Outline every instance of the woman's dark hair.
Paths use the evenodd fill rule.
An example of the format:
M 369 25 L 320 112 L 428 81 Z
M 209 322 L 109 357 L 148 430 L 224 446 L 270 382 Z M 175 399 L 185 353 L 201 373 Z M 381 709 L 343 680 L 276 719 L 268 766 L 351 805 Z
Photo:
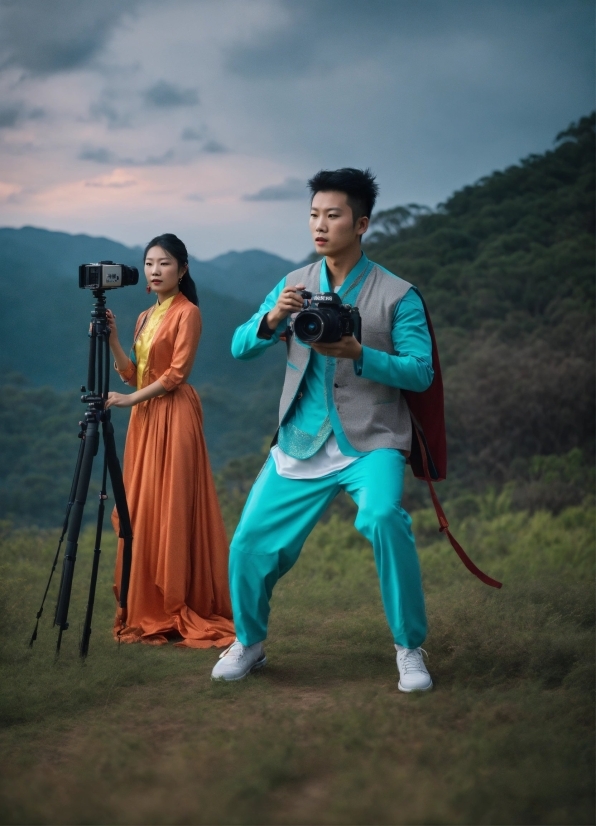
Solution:
M 184 294 L 187 299 L 197 306 L 199 306 L 199 301 L 195 283 L 191 277 L 188 267 L 188 255 L 186 247 L 182 241 L 175 235 L 170 233 L 166 233 L 152 239 L 145 248 L 144 253 L 144 261 L 148 252 L 152 247 L 159 246 L 175 258 L 178 263 L 180 268 L 186 267 L 186 271 L 179 284 L 180 291 Z
M 363 170 L 352 168 L 342 168 L 337 170 L 321 170 L 312 177 L 307 184 L 313 197 L 318 191 L 336 191 L 345 193 L 349 205 L 352 210 L 354 223 L 362 216 L 370 217 L 378 194 L 379 188 L 374 175 L 370 169 Z

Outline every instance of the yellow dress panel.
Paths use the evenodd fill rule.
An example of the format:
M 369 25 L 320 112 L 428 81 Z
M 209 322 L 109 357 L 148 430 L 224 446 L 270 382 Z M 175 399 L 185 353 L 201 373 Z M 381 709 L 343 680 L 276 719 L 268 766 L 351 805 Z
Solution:
M 161 323 L 175 296 L 173 296 L 160 303 L 156 303 L 153 310 L 135 343 L 134 347 L 137 364 L 137 388 L 141 388 L 143 376 L 146 368 L 150 349 L 154 336 Z

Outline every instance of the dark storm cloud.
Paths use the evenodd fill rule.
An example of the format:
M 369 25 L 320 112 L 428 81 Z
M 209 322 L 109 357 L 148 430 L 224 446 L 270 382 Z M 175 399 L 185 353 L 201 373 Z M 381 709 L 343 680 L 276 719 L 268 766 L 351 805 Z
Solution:
M 245 201 L 278 201 L 301 200 L 307 198 L 307 193 L 306 182 L 300 180 L 295 178 L 289 177 L 283 183 L 265 187 L 257 192 L 252 194 L 246 194 L 241 198 Z
M 193 106 L 199 104 L 199 98 L 197 90 L 192 88 L 184 89 L 176 85 L 163 80 L 160 80 L 148 89 L 144 95 L 145 101 L 148 105 L 161 108 L 169 108 L 185 106 Z
M 391 0 L 368 0 L 364 4 L 334 0 L 302 0 L 298 3 L 287 0 L 277 0 L 286 12 L 286 21 L 276 30 L 262 34 L 251 43 L 239 44 L 228 53 L 227 65 L 232 70 L 246 76 L 275 78 L 279 74 L 301 75 L 309 71 L 316 64 L 323 65 L 328 61 L 327 50 L 322 44 L 341 42 L 347 53 L 350 49 L 364 46 L 363 38 L 368 38 L 372 33 L 378 45 L 394 34 L 396 22 L 403 13 L 403 6 Z
M 581 43 L 593 52 L 593 4 L 587 0 L 494 0 L 480 3 L 476 0 L 460 0 L 456 3 L 443 0 L 418 0 L 414 4 L 391 0 L 368 0 L 364 2 L 346 2 L 342 0 L 277 0 L 285 13 L 285 21 L 275 30 L 259 34 L 251 41 L 239 42 L 228 51 L 226 65 L 232 71 L 247 77 L 274 79 L 283 75 L 302 76 L 314 70 L 336 69 L 343 62 L 358 62 L 379 59 L 388 44 L 420 45 L 431 64 L 434 59 L 429 47 L 433 40 L 452 36 L 472 41 L 475 37 L 479 43 L 493 41 L 508 42 L 512 53 L 518 50 L 515 44 L 522 37 L 525 49 L 542 53 L 553 45 L 547 45 L 539 35 L 541 26 L 550 27 L 562 43 Z
M 88 64 L 100 55 L 114 29 L 121 21 L 124 16 L 133 12 L 139 0 L 101 0 L 97 2 L 83 2 L 76 0 L 5 0 L 0 5 L 0 68 L 12 66 L 23 69 L 29 73 L 42 75 L 71 70 Z

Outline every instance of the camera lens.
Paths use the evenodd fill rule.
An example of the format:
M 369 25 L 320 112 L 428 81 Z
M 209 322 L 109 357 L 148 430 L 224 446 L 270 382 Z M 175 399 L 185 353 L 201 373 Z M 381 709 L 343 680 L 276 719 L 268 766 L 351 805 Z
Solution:
M 294 323 L 294 328 L 296 336 L 304 342 L 315 342 L 319 340 L 323 333 L 324 325 L 319 313 L 315 311 L 302 311 L 297 316 Z

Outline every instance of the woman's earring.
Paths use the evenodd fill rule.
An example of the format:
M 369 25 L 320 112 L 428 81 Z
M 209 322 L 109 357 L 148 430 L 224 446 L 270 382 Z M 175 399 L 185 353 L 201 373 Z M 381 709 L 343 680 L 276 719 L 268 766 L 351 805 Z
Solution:
M 146 287 L 146 293 L 149 294 L 151 293 L 151 288 L 148 284 Z

